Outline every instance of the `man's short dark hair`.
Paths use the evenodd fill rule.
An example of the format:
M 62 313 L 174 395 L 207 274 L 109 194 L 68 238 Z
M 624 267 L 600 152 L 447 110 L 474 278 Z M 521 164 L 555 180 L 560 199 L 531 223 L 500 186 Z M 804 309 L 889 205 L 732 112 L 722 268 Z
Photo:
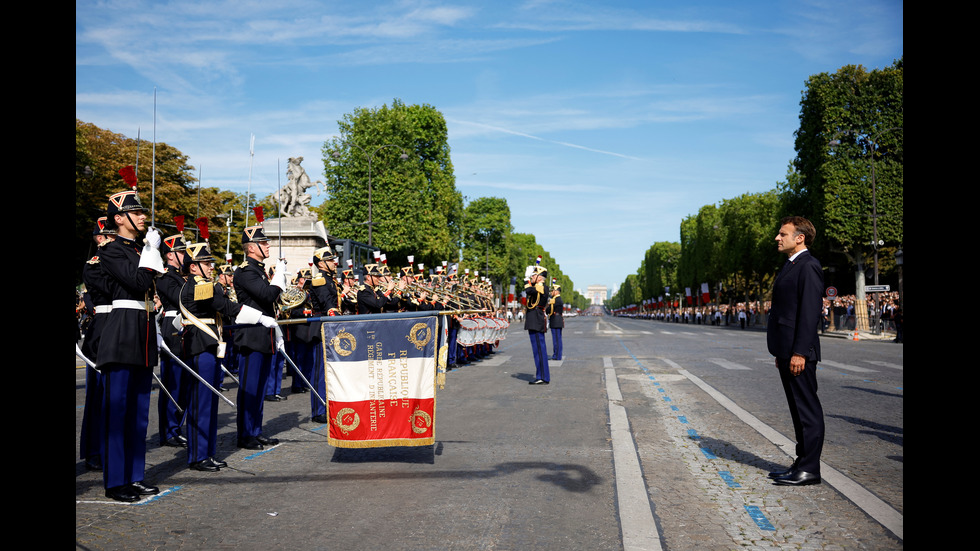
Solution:
M 809 220 L 800 216 L 786 216 L 780 222 L 780 226 L 788 224 L 792 224 L 795 228 L 796 234 L 802 234 L 804 237 L 804 243 L 807 247 L 811 246 L 815 238 L 816 232 L 815 228 Z

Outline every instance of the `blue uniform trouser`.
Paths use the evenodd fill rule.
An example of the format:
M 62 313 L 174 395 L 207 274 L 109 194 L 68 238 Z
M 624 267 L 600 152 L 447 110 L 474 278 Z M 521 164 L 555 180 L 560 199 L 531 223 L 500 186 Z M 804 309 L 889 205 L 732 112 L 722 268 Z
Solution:
M 278 351 L 272 354 L 273 359 L 271 365 L 269 375 L 267 376 L 264 394 L 269 396 L 280 395 L 282 390 L 282 380 L 284 364 L 286 364 L 285 360 L 281 353 Z M 286 344 L 287 348 L 292 348 L 290 344 Z M 291 353 L 290 358 L 293 357 Z
M 301 369 L 303 375 L 321 397 L 325 398 L 325 384 L 323 372 L 323 349 L 320 341 L 308 342 L 296 342 L 294 350 L 295 354 L 292 358 Z M 326 414 L 325 407 L 311 391 L 311 416 Z M 300 386 L 307 388 L 297 377 L 294 386 Z
M 188 402 L 187 397 L 192 382 L 193 376 L 185 371 L 175 360 L 165 353 L 160 359 L 160 379 L 167 390 L 186 412 Z M 160 444 L 164 445 L 168 440 L 182 434 L 181 429 L 186 415 L 179 412 L 172 400 L 161 390 L 158 397 L 159 437 Z
M 562 328 L 551 328 L 552 339 L 553 343 L 553 352 L 552 359 L 558 360 L 562 359 L 563 348 L 562 343 Z
M 80 458 L 84 460 L 100 460 L 102 453 L 102 403 L 104 396 L 104 383 L 102 374 L 91 367 L 86 366 L 86 390 L 80 439 Z
M 199 462 L 215 456 L 216 452 L 217 419 L 218 407 L 218 396 L 195 378 L 189 393 L 189 403 L 187 413 L 188 464 Z M 216 390 L 220 383 L 222 373 L 215 355 L 210 352 L 205 352 L 196 356 L 192 360 L 192 366 L 198 374 Z
M 532 331 L 528 331 L 531 343 L 532 351 L 536 370 L 535 377 L 536 379 L 550 382 L 550 375 L 548 365 L 548 359 L 545 332 Z
M 237 432 L 240 439 L 261 435 L 265 389 L 272 370 L 273 362 L 277 355 L 272 353 L 264 353 L 242 349 L 240 354 L 239 373 L 240 388 L 238 392 L 237 415 Z
M 109 364 L 102 367 L 105 389 L 102 407 L 104 444 L 102 457 L 104 484 L 105 488 L 113 488 L 144 480 L 146 441 L 152 376 L 152 368 L 122 364 Z
M 458 335 L 458 328 L 451 326 L 448 331 L 448 342 L 447 363 L 451 366 L 456 364 L 456 356 L 457 344 L 456 340 Z

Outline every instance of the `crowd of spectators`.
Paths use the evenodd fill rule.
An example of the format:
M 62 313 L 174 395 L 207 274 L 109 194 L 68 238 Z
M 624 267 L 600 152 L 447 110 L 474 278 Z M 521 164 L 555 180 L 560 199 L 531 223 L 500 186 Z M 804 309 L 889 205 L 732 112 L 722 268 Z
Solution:
M 731 304 L 695 306 L 613 314 L 620 316 L 680 323 L 720 325 L 738 325 L 743 329 L 756 326 L 765 326 L 767 313 L 770 306 L 769 301 L 752 301 Z M 824 298 L 824 320 L 822 331 L 853 331 L 857 324 L 855 305 L 857 301 L 854 294 L 830 299 Z M 883 333 L 895 333 L 895 342 L 903 342 L 903 316 L 897 292 L 880 293 L 881 314 L 879 318 L 879 330 Z M 864 300 L 869 323 L 876 318 L 875 296 L 869 293 Z

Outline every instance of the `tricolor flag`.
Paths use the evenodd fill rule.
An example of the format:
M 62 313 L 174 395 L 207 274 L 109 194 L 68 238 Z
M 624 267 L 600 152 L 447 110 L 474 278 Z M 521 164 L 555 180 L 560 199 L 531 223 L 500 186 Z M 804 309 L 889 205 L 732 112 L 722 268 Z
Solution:
M 437 319 L 431 316 L 418 318 L 374 319 L 360 321 L 353 319 L 322 324 L 322 333 L 329 422 L 328 444 L 336 447 L 355 448 L 434 445 L 435 399 L 437 344 L 439 340 Z
M 705 282 L 701 284 L 702 298 L 702 303 L 707 305 L 710 301 L 710 295 L 709 290 L 708 283 Z

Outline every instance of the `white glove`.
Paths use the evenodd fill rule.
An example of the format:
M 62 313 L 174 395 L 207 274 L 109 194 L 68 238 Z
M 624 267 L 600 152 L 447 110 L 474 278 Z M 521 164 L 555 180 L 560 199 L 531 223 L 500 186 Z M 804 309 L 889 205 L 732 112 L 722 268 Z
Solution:
M 274 275 L 271 281 L 271 284 L 278 287 L 283 290 L 287 289 L 286 288 L 286 266 L 285 261 L 280 259 L 276 265 Z
M 147 231 L 146 242 L 141 253 L 139 267 L 144 268 L 149 268 L 160 273 L 166 272 L 159 249 L 162 240 L 158 230 L 152 227 Z
M 152 227 L 148 229 L 146 236 L 146 244 L 158 250 L 162 240 L 160 232 L 156 228 Z
M 275 327 L 275 346 L 276 350 L 284 350 L 284 341 L 283 334 L 281 329 L 277 324 Z
M 160 331 L 156 331 L 156 343 L 157 341 L 158 350 L 163 350 L 165 347 L 163 336 L 161 332 Z
M 275 328 L 278 330 L 279 326 L 275 319 L 271 316 L 261 315 L 258 320 L 260 324 L 267 328 Z

